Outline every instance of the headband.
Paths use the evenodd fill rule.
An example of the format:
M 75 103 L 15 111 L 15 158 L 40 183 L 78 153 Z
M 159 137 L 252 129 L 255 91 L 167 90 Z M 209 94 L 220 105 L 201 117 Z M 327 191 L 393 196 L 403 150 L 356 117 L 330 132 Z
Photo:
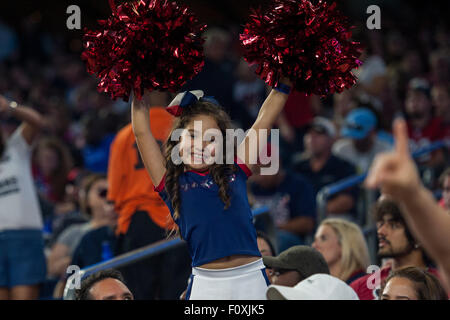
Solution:
M 208 96 L 204 96 L 204 92 L 201 90 L 196 90 L 192 91 L 188 91 L 184 92 L 178 94 L 166 108 L 167 112 L 168 112 L 174 116 L 179 118 L 183 111 L 192 106 L 199 101 L 205 101 L 210 102 L 218 106 L 220 105 L 217 100 L 212 97 Z

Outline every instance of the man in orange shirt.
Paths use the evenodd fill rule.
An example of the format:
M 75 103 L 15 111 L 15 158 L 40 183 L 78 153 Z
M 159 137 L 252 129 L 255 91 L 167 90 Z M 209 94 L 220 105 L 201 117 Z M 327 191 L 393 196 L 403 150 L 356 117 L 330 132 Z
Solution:
M 167 231 L 175 227 L 168 208 L 155 190 L 153 184 L 144 166 L 137 147 L 131 124 L 129 124 L 120 130 L 111 146 L 108 170 L 108 199 L 114 202 L 115 210 L 119 214 L 117 231 L 119 239 L 118 244 L 118 255 L 127 252 L 166 238 Z M 186 247 L 182 246 L 165 254 L 161 254 L 123 268 L 122 272 L 136 299 L 176 299 L 183 290 L 190 273 L 190 259 Z M 150 112 L 150 124 L 152 132 L 162 147 L 170 132 L 174 118 L 162 107 L 151 107 Z M 167 106 L 167 93 L 155 93 L 151 95 L 151 105 Z

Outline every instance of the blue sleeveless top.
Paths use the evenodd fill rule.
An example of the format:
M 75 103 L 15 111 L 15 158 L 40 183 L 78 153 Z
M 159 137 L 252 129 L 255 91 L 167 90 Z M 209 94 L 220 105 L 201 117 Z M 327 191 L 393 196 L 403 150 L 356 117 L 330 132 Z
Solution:
M 181 204 L 180 209 L 180 217 L 174 221 L 178 226 L 182 237 L 187 242 L 192 260 L 192 266 L 197 267 L 221 258 L 233 255 L 242 255 L 261 256 L 257 246 L 256 231 L 253 222 L 253 215 L 248 200 L 246 182 L 251 173 L 247 166 L 239 164 L 235 164 L 237 170 L 229 176 L 228 194 L 230 195 L 230 206 L 225 210 L 225 205 L 220 198 L 218 192 L 219 188 L 209 173 L 201 173 L 193 171 L 186 171 L 179 178 Z M 165 180 L 164 177 L 159 186 L 155 188 L 168 207 L 173 217 L 173 209 L 170 197 L 165 189 Z

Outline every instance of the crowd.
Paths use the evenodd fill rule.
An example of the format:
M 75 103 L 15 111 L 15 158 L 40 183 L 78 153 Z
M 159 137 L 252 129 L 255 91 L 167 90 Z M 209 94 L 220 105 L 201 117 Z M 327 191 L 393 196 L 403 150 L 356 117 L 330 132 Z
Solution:
M 252 174 L 247 183 L 248 198 L 252 209 L 268 206 L 270 220 L 256 220 L 254 224 L 259 233 L 258 244 L 271 286 L 266 294 L 269 299 L 332 299 L 342 297 L 365 299 L 447 299 L 437 266 L 407 225 L 400 205 L 379 192 L 356 185 L 340 191 L 326 199 L 326 220 L 318 221 L 317 195 L 324 187 L 350 176 L 367 172 L 378 154 L 393 149 L 392 123 L 398 115 L 406 118 L 411 152 L 435 142 L 443 141 L 445 145 L 416 159 L 422 181 L 444 210 L 450 211 L 450 29 L 434 24 L 427 36 L 408 33 L 393 27 L 377 32 L 363 32 L 358 35 L 366 45 L 362 58 L 364 64 L 357 72 L 358 82 L 352 89 L 324 98 L 292 92 L 275 124 L 280 131 L 280 142 L 268 144 L 269 154 L 280 154 L 280 170 L 274 175 Z M 78 54 L 69 53 L 60 38 L 39 32 L 31 21 L 20 34 L 0 21 L 0 98 L 0 299 L 30 299 L 61 298 L 69 264 L 83 268 L 166 238 L 174 223 L 166 220 L 169 211 L 154 187 L 144 167 L 130 124 L 130 103 L 112 100 L 96 91 L 96 80 L 88 75 Z M 210 28 L 205 35 L 205 66 L 200 74 L 185 85 L 182 91 L 200 89 L 220 102 L 230 116 L 235 128 L 249 129 L 257 118 L 261 106 L 268 94 L 268 88 L 241 57 L 235 28 Z M 77 299 L 177 299 L 190 284 L 191 263 L 187 246 L 121 269 L 124 278 L 116 272 L 102 273 L 86 280 Z M 153 134 L 161 145 L 168 136 L 171 119 L 161 107 L 150 108 Z M 374 264 L 381 265 L 379 286 L 369 289 L 367 267 Z M 99 293 L 99 285 L 106 279 L 115 279 L 118 294 Z M 168 94 L 154 98 L 153 105 L 166 107 L 174 96 Z M 370 248 L 365 232 L 371 227 L 376 228 L 376 248 Z M 8 253 L 29 251 L 29 261 L 17 256 L 6 258 Z M 22 233 L 7 233 L 11 229 L 21 229 Z M 42 230 L 42 236 L 29 230 Z M 16 210 L 27 212 L 19 216 Z

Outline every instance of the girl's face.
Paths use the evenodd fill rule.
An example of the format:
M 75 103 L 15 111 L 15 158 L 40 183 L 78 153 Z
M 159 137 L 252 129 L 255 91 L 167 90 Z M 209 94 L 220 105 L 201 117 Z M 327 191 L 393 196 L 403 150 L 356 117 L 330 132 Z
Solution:
M 389 280 L 384 289 L 382 293 L 381 300 L 417 300 L 419 299 L 417 295 L 416 291 L 414 287 L 414 283 L 410 280 L 406 278 L 402 277 L 394 277 Z
M 314 241 L 312 247 L 319 251 L 324 257 L 329 267 L 330 266 L 337 262 L 341 260 L 341 246 L 339 242 L 338 236 L 334 230 L 334 229 L 327 225 L 321 225 L 318 229 L 316 233 Z
M 193 117 L 186 127 L 182 134 L 180 144 L 181 158 L 187 169 L 190 170 L 204 171 L 208 169 L 213 162 L 216 154 L 216 147 L 218 135 L 222 136 L 219 128 L 215 119 L 207 115 L 200 115 Z

